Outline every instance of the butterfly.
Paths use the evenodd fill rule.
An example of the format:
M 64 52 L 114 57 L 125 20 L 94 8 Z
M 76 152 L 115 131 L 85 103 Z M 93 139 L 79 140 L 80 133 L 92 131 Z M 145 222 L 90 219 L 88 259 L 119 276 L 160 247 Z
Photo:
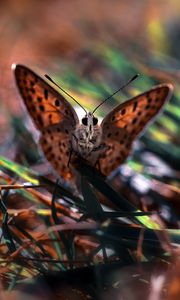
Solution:
M 112 110 L 105 116 L 100 125 L 98 123 L 98 118 L 93 114 L 97 108 L 93 112 L 85 112 L 85 115 L 80 122 L 76 113 L 73 107 L 65 98 L 62 94 L 57 92 L 52 86 L 31 70 L 25 66 L 21 65 L 13 65 L 15 75 L 16 83 L 25 105 L 36 127 L 41 133 L 39 142 L 46 157 L 58 174 L 66 180 L 74 181 L 74 169 L 73 162 L 74 158 L 81 158 L 87 161 L 90 165 L 94 166 L 102 172 L 106 177 L 116 168 L 126 160 L 132 147 L 133 142 L 146 126 L 159 112 L 165 103 L 172 95 L 173 87 L 170 83 L 166 83 L 158 85 L 147 91 L 119 105 Z

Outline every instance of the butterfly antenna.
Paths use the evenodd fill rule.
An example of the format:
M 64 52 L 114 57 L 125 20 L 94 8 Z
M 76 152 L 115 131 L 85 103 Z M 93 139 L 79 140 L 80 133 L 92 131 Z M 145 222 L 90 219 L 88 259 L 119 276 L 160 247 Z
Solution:
M 87 112 L 83 106 L 72 96 L 57 84 L 51 77 L 46 74 L 44 76 L 51 82 L 56 86 L 68 96 L 78 104 L 85 112 L 87 115 Z
M 140 74 L 137 74 L 134 76 L 127 82 L 116 91 L 112 94 L 109 96 L 104 100 L 94 109 L 92 113 L 93 113 L 102 105 L 109 99 L 111 98 L 117 93 L 123 89 L 127 86 L 138 77 L 139 77 Z

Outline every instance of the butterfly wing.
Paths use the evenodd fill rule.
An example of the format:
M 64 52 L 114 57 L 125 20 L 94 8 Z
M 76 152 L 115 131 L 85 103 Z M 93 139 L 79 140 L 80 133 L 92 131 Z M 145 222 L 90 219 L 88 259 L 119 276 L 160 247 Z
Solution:
M 42 134 L 39 141 L 42 149 L 47 159 L 51 164 L 56 171 L 66 180 L 70 180 L 68 181 L 74 180 L 73 172 L 71 168 L 71 165 L 68 164 L 69 160 L 71 154 L 70 153 L 71 146 L 70 135 L 65 132 L 69 126 L 70 125 L 65 123 L 67 122 L 63 122 L 63 126 L 62 124 L 58 124 L 53 126 L 50 126 L 42 131 Z
M 144 93 L 133 98 L 119 105 L 112 110 L 103 120 L 101 124 L 102 128 L 102 139 L 106 146 L 106 150 L 99 159 L 98 163 L 101 171 L 104 175 L 108 175 L 127 158 L 131 149 L 132 143 L 140 132 L 145 128 L 148 123 L 152 120 L 155 115 L 159 113 L 161 109 L 165 102 L 169 99 L 171 95 L 174 87 L 170 84 L 161 84 Z
M 45 81 L 31 70 L 23 65 L 13 66 L 15 74 L 16 83 L 23 99 L 26 107 L 37 128 L 41 131 L 40 143 L 47 158 L 62 177 L 69 179 L 73 174 L 67 165 L 68 163 L 67 153 L 70 148 L 70 134 L 79 122 L 76 112 L 68 101 Z
M 65 120 L 69 120 L 69 123 L 75 126 L 79 122 L 77 115 L 75 111 L 69 102 L 60 94 L 45 81 L 31 70 L 23 65 L 17 65 L 13 66 L 15 74 L 16 83 L 18 87 L 27 109 L 35 124 L 38 129 L 41 130 L 51 125 L 57 124 L 62 122 Z

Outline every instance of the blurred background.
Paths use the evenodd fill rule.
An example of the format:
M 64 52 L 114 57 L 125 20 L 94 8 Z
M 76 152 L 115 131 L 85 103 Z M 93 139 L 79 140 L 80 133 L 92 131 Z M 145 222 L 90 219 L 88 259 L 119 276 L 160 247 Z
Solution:
M 130 86 L 99 109 L 98 114 L 102 117 L 113 108 L 116 104 L 150 88 L 155 84 L 165 82 L 172 82 L 175 87 L 174 97 L 166 107 L 165 112 L 147 132 L 142 141 L 152 152 L 156 152 L 175 169 L 179 170 L 180 166 L 179 157 L 179 121 L 180 111 L 179 104 L 180 54 L 179 50 L 180 32 L 180 24 L 179 20 L 180 4 L 179 0 L 172 0 L 168 1 L 158 0 L 133 1 L 129 0 L 114 1 L 99 1 L 95 0 L 89 1 L 76 0 L 62 1 L 37 1 L 9 0 L 0 2 L 0 95 L 0 139 L 1 153 L 12 159 L 21 158 L 34 162 L 38 159 L 37 148 L 31 153 L 25 153 L 28 147 L 24 147 L 23 132 L 30 125 L 30 134 L 36 135 L 25 110 L 15 85 L 13 74 L 11 67 L 12 63 L 20 63 L 26 65 L 43 76 L 46 72 L 90 110 L 102 100 L 119 87 L 136 73 L 141 73 L 140 78 Z M 165 168 L 165 172 L 168 176 L 170 172 Z
M 136 81 L 114 97 L 97 111 L 99 117 L 104 117 L 115 105 L 149 89 L 154 85 L 165 82 L 171 82 L 175 88 L 172 99 L 165 107 L 163 112 L 134 145 L 133 152 L 129 159 L 112 174 L 108 180 L 116 189 L 121 194 L 138 208 L 144 211 L 158 211 L 164 227 L 171 229 L 179 229 L 180 194 L 180 85 L 180 0 L 110 0 L 99 1 L 67 0 L 42 1 L 28 0 L 0 0 L 0 166 L 0 184 L 11 184 L 17 180 L 34 182 L 31 178 L 27 177 L 22 169 L 18 169 L 16 163 L 34 170 L 38 173 L 55 179 L 51 167 L 42 156 L 37 143 L 38 135 L 23 105 L 22 100 L 18 93 L 11 67 L 12 63 L 24 64 L 42 76 L 47 73 L 83 105 L 91 110 L 133 76 L 137 73 L 142 74 Z M 30 191 L 16 192 L 10 193 L 7 204 L 10 216 L 22 225 L 18 231 L 12 231 L 18 238 L 13 237 L 17 245 L 24 246 L 24 236 L 28 240 L 30 236 L 19 230 L 22 228 L 32 235 L 35 241 L 41 237 L 42 228 L 47 232 L 48 226 L 54 225 L 51 215 L 51 195 L 44 190 L 40 192 L 34 189 Z M 19 275 L 24 279 L 37 275 L 41 267 L 57 271 L 58 267 L 39 263 L 26 265 L 26 273 L 22 263 L 15 261 L 15 268 L 13 263 L 2 271 L 3 284 L 10 289 L 14 286 Z M 39 241 L 46 247 L 51 259 L 62 259 L 61 250 L 50 236 L 51 247 L 43 241 Z M 83 247 L 78 254 L 81 258 L 95 247 L 86 236 L 84 240 L 80 240 L 79 245 Z M 60 213 L 66 215 L 62 222 L 66 223 L 66 217 L 75 218 L 68 201 L 64 206 L 60 207 Z M 5 230 L 5 241 L 1 249 L 5 258 L 9 259 L 9 251 L 14 254 L 15 248 L 3 248 L 7 239 Z M 152 250 L 147 258 L 156 257 L 156 251 Z M 36 247 L 33 254 L 36 259 L 45 257 L 37 256 Z M 1 221 L 3 222 L 3 208 L 1 207 Z M 136 263 L 139 258 L 137 254 L 133 259 Z M 32 253 L 27 251 L 26 257 L 31 257 Z M 4 198 L 6 202 L 8 193 L 4 192 Z M 143 293 L 149 289 L 144 284 Z M 170 291 L 168 300 L 173 299 Z M 118 226 L 117 237 L 121 234 Z M 132 245 L 131 240 L 126 255 Z M 82 211 L 77 207 L 76 214 Z M 34 241 L 30 238 L 32 245 L 36 245 Z M 76 203 L 72 195 L 72 203 Z M 24 209 L 22 215 L 19 209 Z M 128 285 L 126 292 L 130 289 Z M 144 221 L 145 226 L 149 225 Z
M 135 149 L 135 155 L 129 162 L 130 167 L 141 173 L 145 172 L 154 176 L 158 175 L 166 181 L 178 185 L 177 173 L 173 173 L 180 170 L 179 130 L 180 102 L 179 97 L 180 91 L 179 86 L 180 74 L 179 70 L 180 62 L 179 42 L 180 38 L 180 24 L 179 20 L 180 4 L 178 0 L 172 0 L 168 1 L 158 0 L 133 1 L 129 0 L 121 1 L 99 1 L 95 0 L 89 1 L 76 0 L 62 1 L 37 1 L 9 0 L 0 2 L 0 113 L 0 153 L 13 160 L 29 164 L 39 162 L 40 156 L 36 145 L 38 133 L 34 128 L 24 107 L 15 85 L 14 77 L 11 68 L 12 63 L 25 64 L 42 76 L 46 73 L 53 77 L 59 84 L 78 99 L 87 109 L 91 110 L 101 101 L 117 89 L 136 73 L 141 73 L 140 78 L 100 108 L 97 112 L 101 118 L 116 105 L 139 93 L 147 90 L 157 83 L 170 82 L 176 87 L 173 99 L 166 106 L 164 112 L 148 130 Z M 154 160 L 151 166 L 147 165 L 151 161 L 153 156 Z M 27 141 L 32 146 L 27 149 Z M 148 166 L 145 170 L 143 164 Z M 154 152 L 158 156 L 154 157 Z

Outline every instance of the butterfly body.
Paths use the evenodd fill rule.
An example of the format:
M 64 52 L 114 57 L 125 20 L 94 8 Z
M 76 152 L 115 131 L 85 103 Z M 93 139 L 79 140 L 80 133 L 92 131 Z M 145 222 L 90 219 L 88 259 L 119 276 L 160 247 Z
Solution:
M 94 152 L 98 151 L 100 144 L 101 146 L 102 136 L 102 132 L 101 128 L 98 124 L 94 124 L 93 119 L 96 119 L 90 111 L 83 119 L 84 120 L 84 124 L 78 124 L 75 131 L 72 134 L 72 150 L 76 153 L 81 157 L 87 160 L 91 153 Z
M 46 157 L 58 173 L 65 179 L 72 181 L 74 180 L 74 158 L 83 158 L 93 166 L 99 166 L 100 171 L 107 177 L 117 166 L 123 163 L 128 156 L 133 142 L 136 138 L 160 111 L 165 103 L 170 97 L 174 87 L 168 83 L 158 85 L 151 89 L 117 106 L 108 113 L 99 125 L 98 120 L 93 113 L 86 113 L 85 117 L 80 121 L 72 105 L 58 92 L 38 75 L 28 68 L 22 65 L 15 65 L 14 68 L 16 83 L 25 105 L 37 128 L 41 133 L 39 142 Z

